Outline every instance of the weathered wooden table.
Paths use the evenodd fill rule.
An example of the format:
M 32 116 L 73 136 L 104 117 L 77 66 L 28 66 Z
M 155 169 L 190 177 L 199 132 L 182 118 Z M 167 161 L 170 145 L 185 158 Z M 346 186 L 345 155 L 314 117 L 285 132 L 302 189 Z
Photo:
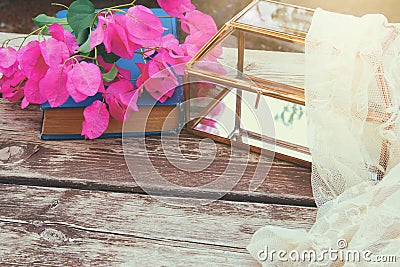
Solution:
M 42 114 L 37 105 L 22 111 L 18 104 L 0 100 L 0 266 L 201 266 L 257 266 L 256 262 L 245 249 L 255 231 L 265 225 L 277 225 L 292 228 L 310 228 L 316 215 L 310 184 L 310 170 L 279 160 L 275 160 L 267 178 L 255 191 L 248 189 L 259 159 L 258 155 L 252 154 L 246 165 L 246 171 L 234 188 L 220 199 L 204 206 L 188 207 L 168 205 L 169 200 L 182 201 L 207 195 L 197 186 L 206 184 L 218 178 L 229 162 L 229 146 L 217 144 L 217 156 L 210 168 L 200 173 L 181 172 L 166 161 L 164 150 L 168 150 L 172 156 L 182 151 L 186 157 L 195 159 L 200 156 L 199 138 L 183 132 L 180 137 L 180 148 L 174 147 L 160 149 L 160 137 L 155 136 L 147 139 L 147 152 L 158 171 L 171 182 L 180 186 L 180 190 L 160 187 L 156 181 L 150 181 L 147 187 L 155 189 L 155 193 L 166 201 L 148 196 L 132 177 L 125 163 L 121 139 L 107 139 L 91 141 L 43 141 L 38 138 Z M 0 33 L 0 41 L 16 35 Z
M 309 228 L 315 219 L 316 211 L 310 187 L 310 170 L 275 159 L 267 180 L 255 191 L 249 191 L 249 180 L 254 170 L 252 161 L 248 165 L 245 173 L 235 188 L 221 199 L 205 206 L 191 208 L 168 205 L 149 196 L 137 185 L 126 167 L 121 140 L 117 139 L 107 139 L 92 141 L 43 141 L 38 138 L 41 118 L 41 112 L 37 106 L 21 111 L 19 105 L 0 100 L 0 227 L 0 266 L 14 265 L 61 266 L 214 266 L 258 266 L 245 249 L 254 231 L 265 225 L 277 225 L 293 228 Z M 175 176 L 172 168 L 166 170 L 174 181 L 185 185 L 189 192 L 175 192 L 159 189 L 159 194 L 169 198 L 188 198 L 195 193 L 197 187 L 191 187 L 214 179 L 219 174 L 218 166 L 224 166 L 228 159 L 222 155 L 230 148 L 220 143 L 218 150 L 221 156 L 217 156 L 215 168 L 193 178 L 190 174 Z M 198 137 L 183 133 L 181 137 L 181 145 L 188 155 L 198 155 Z M 163 153 L 159 148 L 159 137 L 148 138 L 148 150 L 156 162 L 163 162 Z M 256 164 L 257 154 L 250 159 Z

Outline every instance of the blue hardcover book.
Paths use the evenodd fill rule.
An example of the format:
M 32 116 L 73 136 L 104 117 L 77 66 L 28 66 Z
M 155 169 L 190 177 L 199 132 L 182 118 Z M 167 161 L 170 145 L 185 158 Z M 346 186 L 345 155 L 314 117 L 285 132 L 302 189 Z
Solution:
M 146 124 L 146 135 L 165 133 L 175 133 L 180 127 L 183 117 L 183 113 L 179 104 L 183 101 L 183 88 L 180 86 L 175 89 L 173 96 L 163 103 L 158 102 L 145 90 L 138 100 L 139 112 L 133 112 L 131 115 L 132 122 L 128 121 L 128 126 L 124 129 L 131 128 L 125 135 L 144 135 L 143 131 L 139 130 Z M 77 102 L 70 98 L 62 105 L 56 108 L 51 108 L 49 104 L 45 103 L 40 106 L 43 111 L 43 119 L 40 137 L 45 140 L 60 140 L 81 139 L 85 138 L 80 135 L 83 118 L 82 110 L 96 100 L 101 100 L 101 95 L 100 93 L 92 97 L 88 97 L 85 101 Z M 164 28 L 166 28 L 163 35 L 172 34 L 177 37 L 177 20 L 171 17 L 161 9 L 152 9 L 153 13 L 160 17 Z M 136 63 L 143 63 L 143 59 L 140 54 L 136 54 L 131 60 L 121 59 L 117 61 L 117 66 L 131 71 L 131 79 L 135 79 L 141 74 Z M 109 129 L 99 138 L 120 137 L 121 135 L 122 123 L 110 118 Z M 66 17 L 67 11 L 65 10 L 57 13 L 57 17 Z M 150 112 L 150 116 L 144 120 L 143 117 Z M 151 113 L 148 109 L 153 107 Z

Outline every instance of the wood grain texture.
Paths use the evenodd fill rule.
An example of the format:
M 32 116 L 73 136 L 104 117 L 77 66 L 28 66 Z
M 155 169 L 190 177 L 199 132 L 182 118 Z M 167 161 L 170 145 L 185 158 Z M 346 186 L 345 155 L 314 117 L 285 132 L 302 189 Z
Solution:
M 256 266 L 255 261 L 250 257 L 245 248 L 254 232 L 264 225 L 281 225 L 290 228 L 302 228 L 309 229 L 313 222 L 316 214 L 315 208 L 221 201 L 217 201 L 206 206 L 192 207 L 171 206 L 147 196 L 119 193 L 13 185 L 0 185 L 0 248 L 0 266 L 15 264 L 49 266 L 75 266 L 86 265 L 105 266 L 115 265 L 138 266 L 202 266 L 206 263 L 215 266 Z
M 126 166 L 120 139 L 108 139 L 89 141 L 43 141 L 38 138 L 41 119 L 41 111 L 36 107 L 30 107 L 26 110 L 20 110 L 18 104 L 9 103 L 5 100 L 0 100 L 0 153 L 0 182 L 26 184 L 119 191 L 124 192 L 139 192 L 143 191 L 135 182 Z M 240 180 L 230 193 L 226 194 L 225 199 L 274 203 L 282 203 L 311 206 L 315 205 L 312 196 L 310 181 L 310 170 L 284 161 L 275 160 L 266 180 L 258 189 L 253 191 L 249 190 L 249 186 L 258 163 L 259 156 L 252 153 L 248 161 L 236 164 L 246 164 L 246 170 Z M 156 136 L 147 138 L 146 145 L 147 152 L 156 169 L 169 181 L 180 186 L 188 186 L 182 190 L 177 190 L 173 188 L 157 188 L 157 183 L 151 184 L 159 194 L 178 196 L 186 195 L 207 194 L 207 188 L 203 193 L 194 186 L 206 184 L 218 178 L 225 169 L 229 161 L 230 148 L 222 144 L 217 144 L 217 158 L 213 161 L 213 165 L 205 171 L 198 173 L 180 171 L 172 166 L 166 158 L 164 150 L 168 150 L 172 156 L 180 156 L 180 149 L 186 158 L 195 158 L 200 156 L 199 143 L 200 138 L 183 132 L 180 137 L 180 145 L 161 148 L 160 137 Z M 136 156 L 140 163 L 142 152 L 136 148 L 138 139 L 132 138 L 130 148 L 137 152 Z M 141 180 L 145 180 L 147 174 L 143 173 Z

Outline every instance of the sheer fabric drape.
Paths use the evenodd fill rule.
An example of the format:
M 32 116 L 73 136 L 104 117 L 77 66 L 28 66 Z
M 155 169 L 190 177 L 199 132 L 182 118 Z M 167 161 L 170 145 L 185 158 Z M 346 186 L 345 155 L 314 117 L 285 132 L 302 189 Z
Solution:
M 288 229 L 275 226 L 266 226 L 255 233 L 247 249 L 257 260 L 260 251 L 267 247 L 274 250 L 295 251 L 314 250 L 317 256 L 327 249 L 339 249 L 337 242 L 346 239 L 348 250 L 368 251 L 367 255 L 397 255 L 400 262 L 400 159 L 400 120 L 399 116 L 400 76 L 400 25 L 388 23 L 383 15 L 367 15 L 361 18 L 329 12 L 317 8 L 306 39 L 305 68 L 305 90 L 307 114 L 309 121 L 308 131 L 313 163 L 311 180 L 315 199 L 318 207 L 318 213 L 315 224 L 309 231 Z M 381 262 L 377 263 L 353 260 L 347 261 L 333 261 L 326 256 L 316 261 L 284 262 L 277 259 L 260 261 L 265 266 L 386 266 Z

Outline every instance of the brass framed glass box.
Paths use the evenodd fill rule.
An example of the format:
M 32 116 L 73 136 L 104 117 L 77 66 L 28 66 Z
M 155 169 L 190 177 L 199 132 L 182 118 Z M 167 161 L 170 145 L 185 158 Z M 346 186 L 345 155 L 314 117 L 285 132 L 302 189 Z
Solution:
M 195 134 L 230 144 L 247 144 L 252 151 L 274 150 L 277 157 L 307 166 L 311 165 L 311 157 L 308 147 L 306 129 L 307 124 L 304 103 L 304 49 L 305 37 L 310 26 L 314 10 L 269 0 L 256 0 L 223 26 L 219 32 L 200 50 L 188 64 L 185 76 L 185 95 L 190 104 L 186 114 L 189 129 Z M 270 129 L 259 122 L 269 120 L 275 129 Z M 200 101 L 189 101 L 196 98 Z

